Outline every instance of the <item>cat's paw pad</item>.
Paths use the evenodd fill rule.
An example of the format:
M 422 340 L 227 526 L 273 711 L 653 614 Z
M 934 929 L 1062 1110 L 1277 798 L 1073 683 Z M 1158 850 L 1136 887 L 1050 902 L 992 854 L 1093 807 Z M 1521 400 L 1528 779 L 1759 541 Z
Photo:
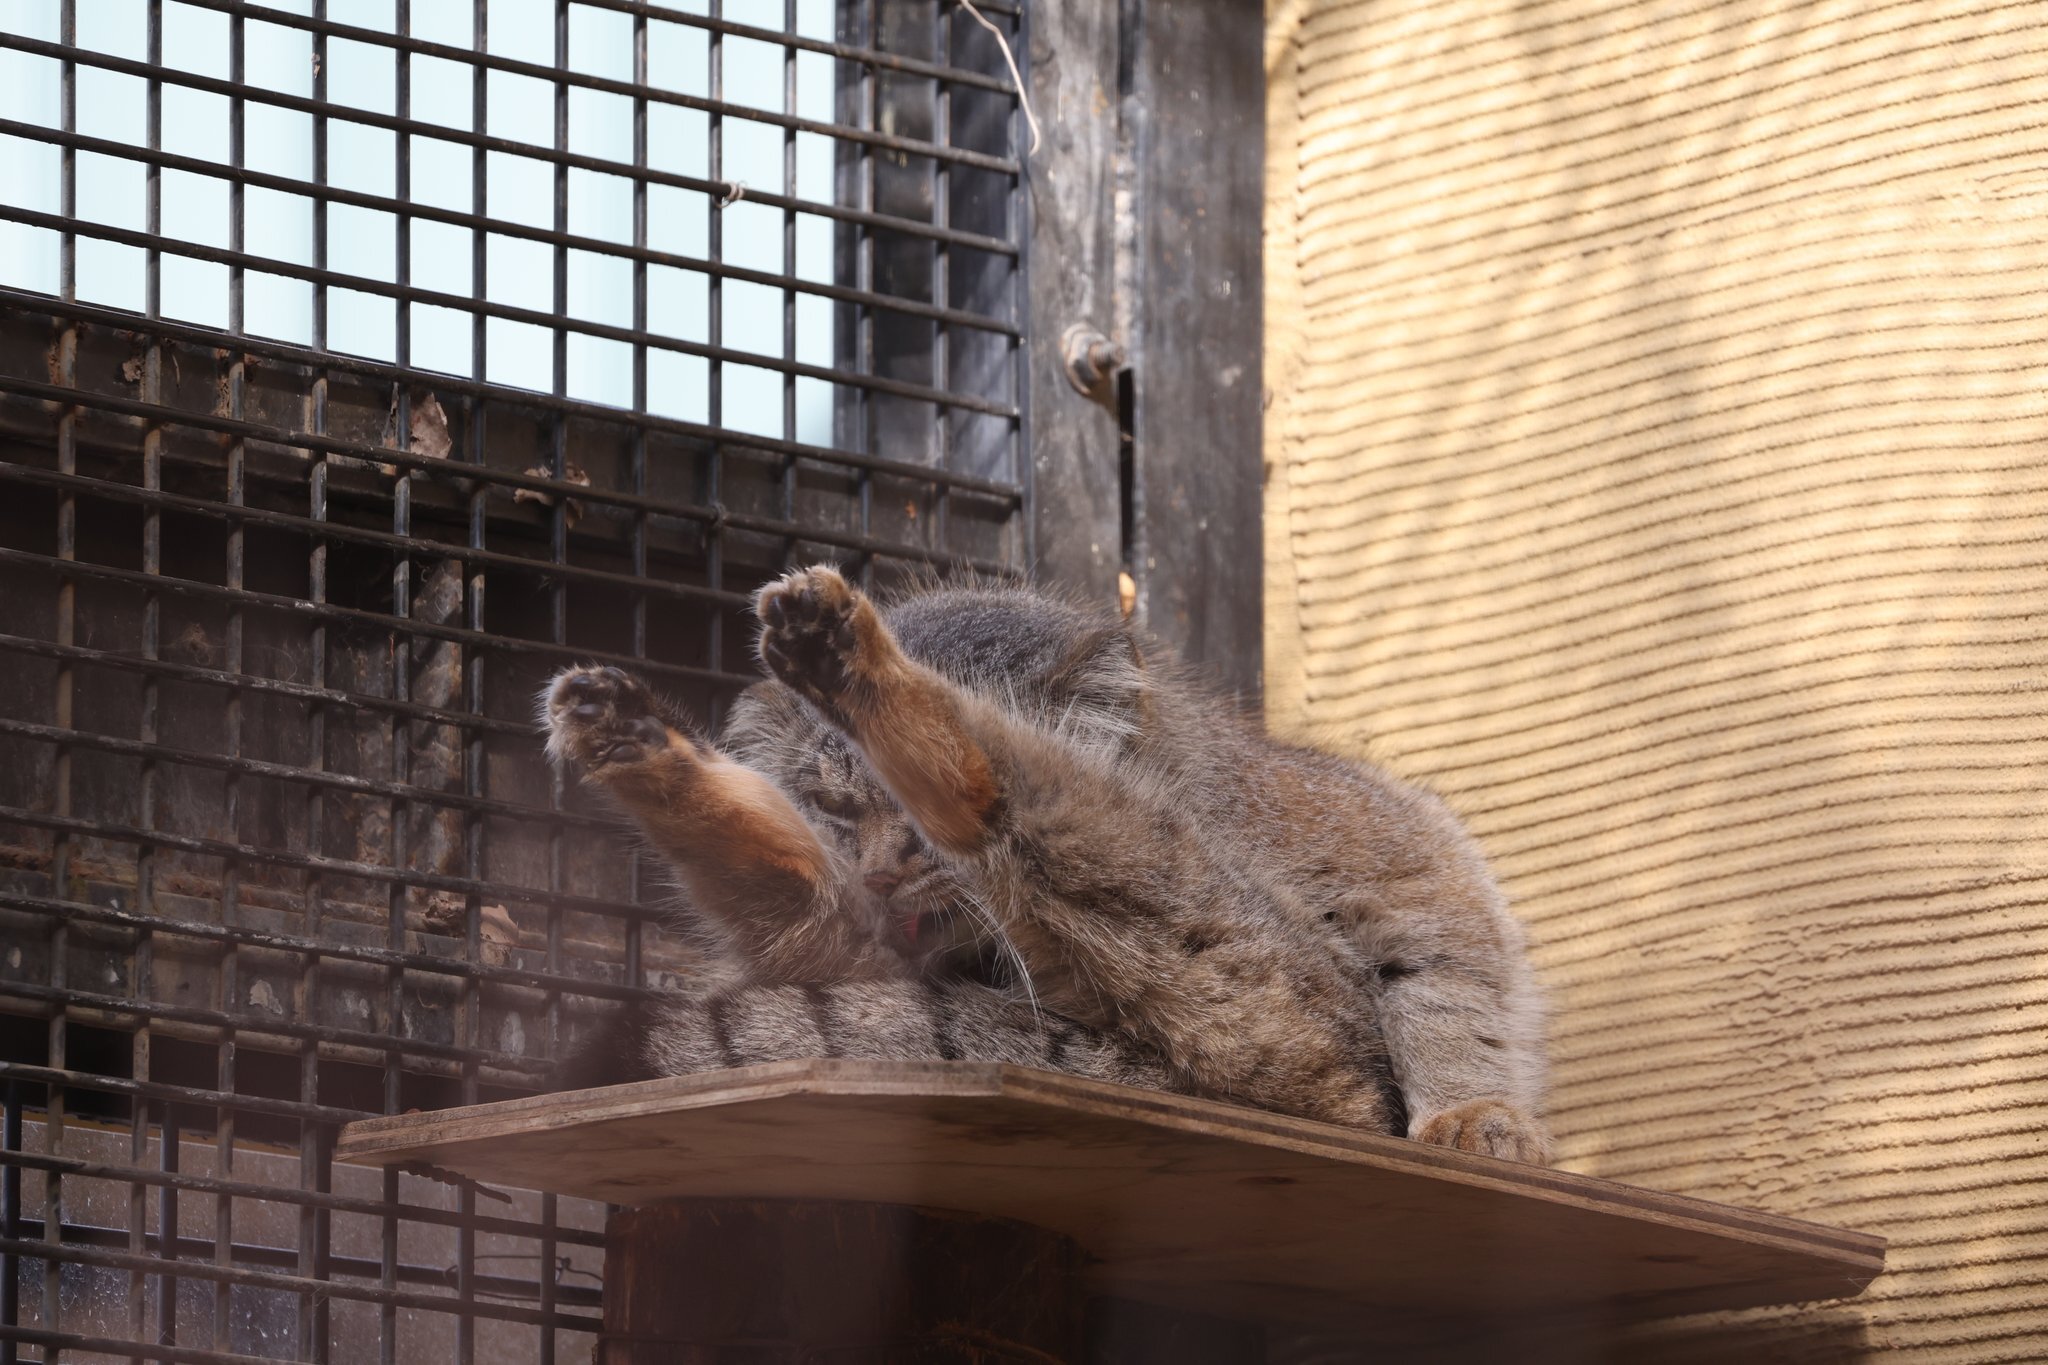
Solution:
M 853 659 L 861 644 L 858 619 L 865 600 L 835 569 L 821 566 L 788 574 L 760 590 L 755 607 L 763 628 L 759 644 L 760 659 L 774 677 L 814 700 L 825 703 L 845 690 Z
M 1537 1165 L 1547 1165 L 1551 1158 L 1550 1138 L 1539 1121 L 1518 1108 L 1498 1100 L 1480 1098 L 1438 1113 L 1416 1126 L 1412 1135 L 1420 1141 Z
M 556 675 L 547 689 L 543 708 L 550 754 L 559 759 L 570 760 L 591 771 L 638 763 L 670 748 L 671 731 L 656 713 L 658 709 L 651 692 L 640 680 L 616 667 L 571 668 Z

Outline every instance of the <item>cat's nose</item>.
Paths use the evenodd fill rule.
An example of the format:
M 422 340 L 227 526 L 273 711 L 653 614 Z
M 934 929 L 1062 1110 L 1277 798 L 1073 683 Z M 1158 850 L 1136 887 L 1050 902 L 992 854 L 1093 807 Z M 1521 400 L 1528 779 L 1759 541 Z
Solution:
M 902 882 L 903 878 L 899 874 L 883 871 L 874 871 L 863 876 L 863 883 L 871 892 L 885 899 L 889 897 Z

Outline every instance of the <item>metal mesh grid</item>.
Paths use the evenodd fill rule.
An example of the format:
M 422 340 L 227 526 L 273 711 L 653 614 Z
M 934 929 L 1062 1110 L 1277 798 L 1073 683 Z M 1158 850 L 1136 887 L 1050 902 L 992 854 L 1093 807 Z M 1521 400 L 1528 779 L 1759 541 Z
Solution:
M 877 581 L 929 562 L 1011 574 L 1029 559 L 1021 446 L 1023 259 L 1015 99 L 995 42 L 946 0 L 657 4 L 626 0 L 49 0 L 0 12 L 0 181 L 0 538 L 0 1360 L 582 1360 L 597 1322 L 601 1208 L 331 1163 L 333 1132 L 351 1117 L 520 1094 L 599 1008 L 691 969 L 688 947 L 654 929 L 663 889 L 603 815 L 544 768 L 530 717 L 535 691 L 564 662 L 608 659 L 645 671 L 711 722 L 751 676 L 748 590 L 789 564 L 831 558 Z M 980 3 L 1024 53 L 1016 6 Z

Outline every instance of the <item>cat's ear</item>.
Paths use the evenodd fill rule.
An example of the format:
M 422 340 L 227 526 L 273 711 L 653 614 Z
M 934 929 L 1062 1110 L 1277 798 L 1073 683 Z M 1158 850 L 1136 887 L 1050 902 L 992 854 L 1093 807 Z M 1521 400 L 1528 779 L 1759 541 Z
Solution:
M 730 704 L 720 738 L 722 745 L 741 757 L 778 744 L 786 744 L 794 737 L 808 735 L 818 727 L 816 716 L 794 691 L 778 681 L 764 680 L 745 688 Z

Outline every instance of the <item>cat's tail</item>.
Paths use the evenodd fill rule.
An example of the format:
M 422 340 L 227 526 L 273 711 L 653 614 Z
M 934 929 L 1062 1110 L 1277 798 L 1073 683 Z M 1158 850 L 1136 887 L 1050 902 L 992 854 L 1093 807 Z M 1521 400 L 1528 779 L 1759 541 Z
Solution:
M 646 1040 L 660 1025 L 663 999 L 635 1001 L 612 1011 L 584 1035 L 567 1055 L 557 1061 L 550 1074 L 547 1088 L 553 1091 L 587 1089 L 652 1079 L 661 1074 L 647 1059 Z
M 1019 1064 L 1157 1090 L 1183 1090 L 1157 1055 L 1134 1039 L 1093 1029 L 1041 1010 L 1011 992 L 969 982 L 888 979 L 806 986 L 754 984 L 671 992 L 628 1005 L 610 1016 L 557 1068 L 554 1089 L 577 1089 L 800 1058 L 835 1057 L 881 1060 L 963 1060 Z

